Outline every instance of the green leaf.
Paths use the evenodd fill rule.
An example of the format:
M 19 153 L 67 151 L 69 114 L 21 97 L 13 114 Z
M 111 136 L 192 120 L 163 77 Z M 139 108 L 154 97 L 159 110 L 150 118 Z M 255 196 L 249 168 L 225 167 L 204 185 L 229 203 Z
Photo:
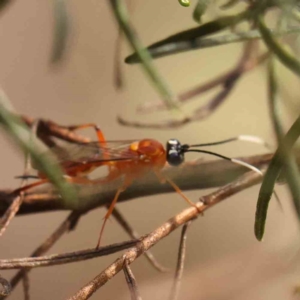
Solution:
M 280 108 L 278 105 L 278 92 L 277 83 L 275 77 L 275 73 L 273 61 L 271 56 L 269 63 L 268 74 L 269 72 L 269 96 L 271 112 L 271 117 L 276 134 L 277 138 L 278 144 L 283 146 L 280 149 L 280 156 L 282 163 L 284 167 L 287 180 L 292 196 L 295 208 L 300 220 L 300 176 L 296 160 L 290 149 L 286 147 L 282 140 L 284 135 L 283 131 L 283 127 L 281 123 L 280 112 Z
M 300 62 L 290 53 L 284 49 L 282 45 L 275 39 L 274 38 L 270 30 L 268 29 L 263 21 L 262 17 L 258 17 L 258 27 L 261 33 L 263 39 L 268 48 L 270 49 L 283 64 L 297 75 L 300 76 Z
M 164 46 L 168 46 L 173 47 L 173 43 L 192 41 L 198 38 L 206 36 L 212 34 L 217 33 L 231 26 L 233 26 L 246 19 L 249 18 L 252 12 L 246 11 L 234 16 L 229 16 L 220 18 L 216 20 L 208 22 L 200 26 L 187 30 L 178 33 L 170 36 L 153 44 L 148 47 L 149 50 Z M 125 62 L 130 64 L 140 62 L 140 59 L 137 53 L 134 53 L 126 58 Z
M 76 207 L 76 202 L 77 198 L 76 193 L 72 185 L 68 184 L 63 177 L 63 173 L 59 166 L 56 164 L 48 157 L 41 155 L 41 151 L 36 143 L 27 139 L 31 133 L 26 126 L 19 117 L 12 113 L 7 109 L 7 99 L 5 99 L 3 95 L 0 95 L 0 123 L 9 135 L 13 140 L 25 153 L 29 153 L 31 156 L 38 169 L 42 171 L 47 177 L 57 188 L 62 197 L 65 202 L 67 207 Z
M 277 179 L 279 175 L 282 170 L 283 164 L 281 156 L 283 145 L 289 151 L 290 151 L 300 135 L 300 116 L 299 116 L 282 140 L 282 142 L 279 146 L 273 157 L 267 170 L 260 189 L 257 203 L 255 219 L 255 236 L 259 241 L 263 238 L 268 207 L 274 188 Z
M 210 1 L 211 0 L 198 0 L 198 2 L 194 10 L 193 14 L 193 18 L 197 23 L 201 23 L 201 19 L 205 12 L 207 8 Z
M 54 0 L 54 16 L 55 20 L 54 27 L 54 40 L 51 58 L 51 63 L 55 63 L 61 60 L 65 52 L 67 41 L 69 34 L 69 18 L 66 5 L 65 0 Z
M 262 34 L 257 30 L 249 30 L 249 31 L 220 35 L 215 37 L 201 38 L 193 39 L 188 41 L 178 42 L 173 43 L 162 46 L 151 48 L 147 48 L 152 57 L 156 59 L 159 58 L 188 51 L 198 50 L 210 47 L 214 47 L 223 45 L 255 39 L 260 39 Z M 271 32 L 275 36 L 287 35 L 300 32 L 300 26 L 291 27 L 278 31 Z M 125 59 L 130 61 L 130 63 L 138 63 L 138 61 L 133 61 L 134 58 L 131 56 Z
M 136 51 L 138 59 L 142 62 L 142 66 L 146 74 L 149 78 L 156 89 L 157 89 L 166 105 L 168 108 L 173 109 L 179 110 L 178 106 L 175 101 L 176 98 L 172 91 L 169 88 L 153 64 L 151 57 L 149 53 L 143 46 L 140 40 L 136 34 L 134 29 L 130 23 L 128 17 L 126 8 L 123 4 L 123 0 L 112 0 L 108 2 L 110 3 L 115 16 L 119 24 L 120 28 L 123 32 L 134 51 Z

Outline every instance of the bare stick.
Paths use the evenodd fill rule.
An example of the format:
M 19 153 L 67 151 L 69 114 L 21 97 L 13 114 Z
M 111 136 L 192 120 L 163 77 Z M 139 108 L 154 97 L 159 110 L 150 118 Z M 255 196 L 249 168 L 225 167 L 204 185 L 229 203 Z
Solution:
M 48 251 L 63 234 L 73 228 L 74 228 L 74 226 L 78 221 L 82 213 L 78 212 L 72 212 L 60 226 L 30 255 L 33 257 L 39 256 Z M 28 268 L 24 270 L 21 270 L 12 278 L 10 283 L 12 291 L 14 288 L 24 276 L 25 275 L 29 273 L 30 269 Z
M 118 222 L 128 234 L 132 239 L 136 239 L 140 238 L 140 236 L 130 225 L 125 219 L 118 209 L 116 207 L 112 213 L 112 214 Z M 161 265 L 155 258 L 153 254 L 149 251 L 148 251 L 144 253 L 144 254 L 147 259 L 151 264 L 154 268 L 161 272 L 167 272 L 171 270 Z
M 240 59 L 234 67 L 228 71 L 207 82 L 201 84 L 187 90 L 188 91 L 183 92 L 178 95 L 178 100 L 182 104 L 186 103 L 198 96 L 210 90 L 219 86 L 225 85 L 235 79 L 236 80 L 239 75 L 244 75 L 265 61 L 268 57 L 268 53 L 265 53 L 256 58 L 250 57 L 249 51 L 245 47 Z M 163 103 L 159 102 L 146 102 L 138 107 L 137 111 L 140 113 L 152 113 L 150 112 L 165 110 L 166 108 Z
M 23 278 L 22 282 L 23 282 L 24 298 L 24 300 L 30 300 L 30 292 L 29 277 L 27 272 L 25 272 Z
M 24 198 L 24 194 L 22 192 L 19 196 L 15 197 L 13 201 L 4 214 L 1 218 L 0 221 L 0 237 L 3 235 L 10 223 L 19 210 Z M 31 159 L 29 154 L 27 152 L 25 159 L 25 167 L 24 174 L 28 174 L 31 168 Z M 36 132 L 36 131 L 38 124 L 38 122 L 34 122 L 32 125 L 31 132 L 30 141 Z M 21 187 L 25 186 L 27 183 L 27 179 L 23 179 L 20 186 Z
M 142 300 L 142 298 L 140 295 L 137 284 L 136 280 L 130 267 L 126 260 L 124 262 L 123 272 L 124 271 L 126 281 L 130 292 L 131 298 L 131 300 Z
M 1 276 L 0 277 L 0 283 L 1 287 L 0 292 L 0 296 L 3 297 L 8 296 L 11 292 L 12 289 L 10 283 L 5 279 Z
M 187 230 L 190 225 L 192 221 L 189 221 L 183 226 L 181 236 L 178 254 L 178 258 L 176 270 L 172 287 L 171 292 L 169 299 L 172 300 L 177 300 L 179 295 L 179 292 L 181 284 L 181 280 L 183 272 L 185 259 L 186 252 L 186 248 Z
M 102 286 L 111 279 L 119 272 L 123 269 L 125 259 L 130 264 L 132 263 L 141 255 L 175 230 L 180 226 L 195 218 L 199 214 L 203 212 L 207 209 L 215 205 L 228 197 L 260 182 L 261 178 L 259 174 L 250 171 L 231 183 L 212 193 L 200 199 L 203 201 L 197 203 L 197 207 L 189 207 L 170 219 L 141 240 L 137 245 L 126 252 L 123 256 L 119 258 L 103 271 L 83 287 L 71 297 L 67 300 L 84 300 L 89 298 Z
M 13 269 L 28 268 L 33 268 L 51 266 L 76 262 L 94 258 L 96 257 L 109 255 L 131 247 L 140 241 L 136 239 L 101 247 L 96 249 L 95 248 L 77 251 L 60 254 L 56 254 L 47 256 L 31 257 L 22 258 L 14 259 L 4 259 L 0 260 L 0 269 L 3 270 Z
M 22 200 L 23 196 L 21 193 L 21 196 L 19 196 L 15 197 L 13 201 L 10 206 L 9 206 L 0 220 L 0 236 L 2 236 L 6 230 L 10 222 L 14 217 L 17 213 L 22 203 Z M 21 187 L 23 186 L 22 184 Z

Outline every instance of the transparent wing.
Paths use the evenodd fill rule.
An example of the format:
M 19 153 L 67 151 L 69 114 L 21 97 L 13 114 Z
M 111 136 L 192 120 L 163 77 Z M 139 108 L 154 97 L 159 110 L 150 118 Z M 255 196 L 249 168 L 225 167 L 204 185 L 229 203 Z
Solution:
M 137 140 L 128 140 L 126 141 L 109 141 L 101 143 L 99 142 L 92 142 L 84 144 L 73 144 L 66 146 L 60 147 L 62 146 L 53 147 L 48 151 L 42 154 L 42 155 L 50 157 L 57 163 L 61 165 L 72 162 L 73 163 L 79 163 L 106 161 L 125 160 L 129 160 L 138 159 L 138 155 L 134 151 L 130 150 L 130 145 Z

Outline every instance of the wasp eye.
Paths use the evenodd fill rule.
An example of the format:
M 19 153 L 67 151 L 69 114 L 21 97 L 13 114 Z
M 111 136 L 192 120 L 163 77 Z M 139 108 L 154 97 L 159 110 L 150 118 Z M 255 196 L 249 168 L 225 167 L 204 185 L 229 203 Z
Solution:
M 173 166 L 177 166 L 181 164 L 184 160 L 184 154 L 182 150 L 181 144 L 178 140 L 174 139 L 172 139 L 168 141 L 166 147 L 166 157 L 169 164 Z

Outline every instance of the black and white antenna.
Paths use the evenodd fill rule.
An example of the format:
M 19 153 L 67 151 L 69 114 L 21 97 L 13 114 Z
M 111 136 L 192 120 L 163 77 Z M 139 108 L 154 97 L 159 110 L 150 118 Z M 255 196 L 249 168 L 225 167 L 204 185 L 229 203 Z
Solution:
M 262 172 L 257 168 L 245 162 L 238 159 L 232 158 L 210 151 L 199 149 L 194 149 L 201 147 L 213 146 L 227 143 L 235 141 L 246 141 L 263 145 L 264 146 L 269 149 L 271 148 L 264 140 L 260 138 L 255 136 L 245 135 L 242 135 L 235 137 L 215 142 L 210 143 L 196 144 L 192 145 L 186 144 L 181 144 L 179 140 L 175 139 L 171 139 L 167 142 L 166 147 L 166 156 L 168 163 L 172 166 L 177 166 L 184 162 L 185 153 L 190 152 L 195 152 L 207 154 L 221 158 L 232 162 L 233 163 L 243 166 L 262 175 Z

